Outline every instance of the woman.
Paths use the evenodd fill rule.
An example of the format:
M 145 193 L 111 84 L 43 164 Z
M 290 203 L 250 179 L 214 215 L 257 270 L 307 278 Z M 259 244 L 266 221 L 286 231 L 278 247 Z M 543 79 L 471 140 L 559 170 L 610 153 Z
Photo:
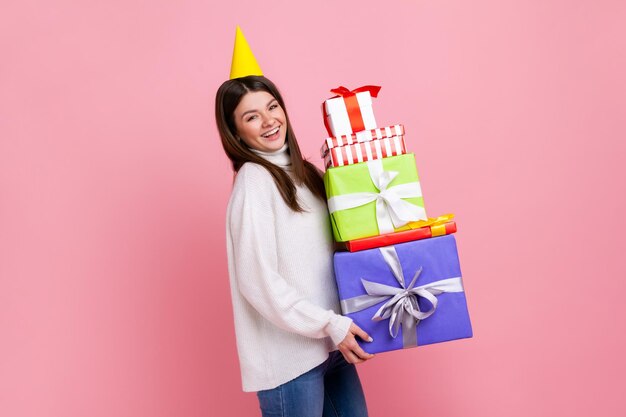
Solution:
M 372 358 L 356 342 L 355 337 L 371 341 L 370 337 L 348 318 L 340 315 L 332 266 L 333 245 L 328 219 L 323 183 L 320 171 L 302 157 L 281 96 L 274 84 L 264 76 L 249 76 L 225 81 L 216 94 L 216 120 L 223 147 L 233 166 L 236 175 L 227 213 L 227 254 L 238 351 L 244 391 L 257 391 L 263 416 L 367 416 L 365 400 L 354 364 Z

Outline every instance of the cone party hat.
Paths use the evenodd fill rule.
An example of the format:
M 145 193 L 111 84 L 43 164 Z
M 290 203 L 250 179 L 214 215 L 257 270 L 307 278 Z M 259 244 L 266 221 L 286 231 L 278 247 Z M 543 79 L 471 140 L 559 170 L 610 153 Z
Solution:
M 239 26 L 237 26 L 230 75 L 230 79 L 234 79 L 251 75 L 255 75 L 262 76 L 263 74 L 251 50 L 249 45 L 242 32 Z

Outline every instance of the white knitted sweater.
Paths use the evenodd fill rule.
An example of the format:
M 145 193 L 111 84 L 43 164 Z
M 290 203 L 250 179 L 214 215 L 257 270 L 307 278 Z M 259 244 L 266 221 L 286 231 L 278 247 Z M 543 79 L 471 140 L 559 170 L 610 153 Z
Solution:
M 245 163 L 236 176 L 227 211 L 227 255 L 238 352 L 244 391 L 256 391 L 274 388 L 299 376 L 326 360 L 330 351 L 337 349 L 336 345 L 344 339 L 352 320 L 336 313 L 340 311 L 332 264 L 333 246 L 326 205 L 303 186 L 297 186 L 298 201 L 306 211 L 301 213 L 294 212 L 285 203 L 269 172 L 259 164 Z M 290 160 L 286 145 L 275 153 L 257 152 L 261 156 L 289 172 Z

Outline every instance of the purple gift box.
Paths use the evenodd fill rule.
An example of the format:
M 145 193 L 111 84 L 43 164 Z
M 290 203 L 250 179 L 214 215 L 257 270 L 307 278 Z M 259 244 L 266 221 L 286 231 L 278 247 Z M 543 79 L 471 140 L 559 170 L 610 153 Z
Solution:
M 335 273 L 343 313 L 374 338 L 374 342 L 358 342 L 366 352 L 373 353 L 388 351 L 471 337 L 472 331 L 463 288 L 456 244 L 453 234 L 356 252 L 336 252 L 334 257 Z

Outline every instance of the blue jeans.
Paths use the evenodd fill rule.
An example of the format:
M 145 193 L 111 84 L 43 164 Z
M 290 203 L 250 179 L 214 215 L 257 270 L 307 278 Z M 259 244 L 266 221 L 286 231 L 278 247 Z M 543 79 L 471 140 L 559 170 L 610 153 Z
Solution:
M 288 382 L 273 389 L 260 391 L 257 393 L 263 417 L 368 417 L 366 404 L 363 392 L 355 366 L 346 362 L 339 350 L 329 353 L 329 358 L 323 363 L 302 375 Z

